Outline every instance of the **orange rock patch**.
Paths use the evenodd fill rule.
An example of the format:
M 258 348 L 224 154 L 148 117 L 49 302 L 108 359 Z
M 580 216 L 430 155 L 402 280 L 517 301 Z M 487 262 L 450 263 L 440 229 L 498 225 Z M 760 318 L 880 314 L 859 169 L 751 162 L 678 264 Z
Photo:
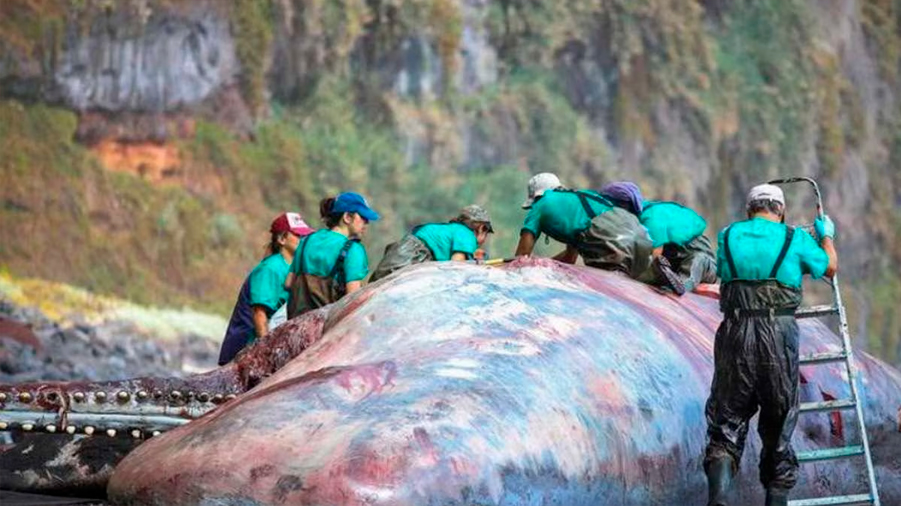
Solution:
M 103 140 L 91 148 L 106 169 L 113 171 L 133 173 L 153 183 L 170 182 L 181 182 L 182 176 L 181 166 L 182 162 L 178 148 L 173 144 L 146 142 L 125 142 L 113 140 Z

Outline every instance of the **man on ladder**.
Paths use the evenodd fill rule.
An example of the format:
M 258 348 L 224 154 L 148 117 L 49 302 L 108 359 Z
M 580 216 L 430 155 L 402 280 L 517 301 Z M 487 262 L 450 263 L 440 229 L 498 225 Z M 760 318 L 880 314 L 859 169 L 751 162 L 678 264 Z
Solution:
M 738 469 L 748 430 L 748 422 L 760 407 L 758 429 L 763 445 L 759 465 L 761 482 L 766 489 L 766 506 L 787 505 L 789 490 L 797 483 L 798 461 L 791 445 L 791 437 L 797 421 L 799 406 L 799 330 L 794 314 L 802 299 L 802 276 L 808 274 L 815 278 L 833 276 L 837 269 L 837 256 L 833 241 L 835 226 L 827 216 L 818 217 L 814 224 L 819 244 L 804 230 L 784 225 L 785 200 L 782 190 L 775 185 L 765 184 L 753 187 L 747 197 L 748 220 L 734 223 L 719 233 L 717 266 L 722 283 L 720 305 L 725 316 L 717 331 L 714 350 L 715 372 L 706 409 L 709 440 L 704 461 L 709 487 L 708 506 L 728 506 L 727 498 L 733 477 Z

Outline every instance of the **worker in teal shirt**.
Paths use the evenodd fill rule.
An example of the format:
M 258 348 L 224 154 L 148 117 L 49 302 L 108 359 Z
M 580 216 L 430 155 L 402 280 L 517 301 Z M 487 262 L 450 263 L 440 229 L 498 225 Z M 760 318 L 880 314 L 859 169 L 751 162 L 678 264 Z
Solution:
M 819 244 L 805 231 L 784 225 L 785 200 L 781 188 L 771 185 L 760 185 L 751 189 L 747 202 L 748 220 L 734 223 L 719 233 L 718 272 L 722 281 L 720 305 L 725 317 L 717 330 L 714 351 L 715 371 L 707 404 L 708 442 L 704 463 L 709 485 L 709 505 L 726 505 L 733 476 L 740 463 L 750 419 L 760 409 L 758 429 L 762 442 L 759 470 L 760 481 L 766 489 L 766 506 L 783 506 L 787 504 L 789 491 L 798 481 L 798 462 L 791 445 L 791 437 L 797 421 L 799 402 L 799 329 L 793 314 L 802 301 L 802 276 L 808 274 L 814 278 L 833 276 L 837 269 L 837 257 L 833 240 L 836 228 L 827 215 L 816 219 L 815 228 Z
M 715 283 L 717 278 L 716 273 L 716 261 L 710 241 L 704 234 L 707 224 L 703 217 L 690 208 L 676 202 L 644 200 L 639 187 L 633 182 L 625 181 L 605 184 L 599 192 L 618 206 L 636 215 L 647 230 L 652 241 L 653 255 L 652 267 L 638 279 L 651 284 L 661 286 L 669 286 L 678 295 L 691 291 L 700 283 Z
M 368 272 L 368 260 L 366 252 L 360 241 L 367 231 L 369 222 L 377 220 L 380 216 L 370 208 L 364 197 L 357 193 L 345 192 L 333 198 L 325 198 L 320 204 L 320 213 L 327 227 L 306 237 L 297 248 L 285 285 L 290 291 L 287 316 L 291 318 L 335 302 L 345 295 L 359 290 Z
M 716 261 L 711 242 L 704 234 L 707 225 L 706 220 L 693 210 L 677 202 L 661 201 L 645 201 L 639 219 L 647 229 L 653 242 L 653 254 L 655 258 L 665 258 L 680 280 L 683 288 L 675 292 L 679 294 L 692 291 L 701 283 L 713 283 L 717 282 Z
M 447 223 L 433 223 L 418 226 L 400 240 L 387 246 L 383 258 L 369 280 L 375 281 L 410 265 L 431 261 L 459 261 L 472 260 L 478 249 L 493 231 L 489 214 L 480 206 L 474 204 L 465 207 L 460 211 L 459 215 Z
M 635 216 L 613 204 L 593 190 L 571 190 L 563 187 L 555 174 L 541 172 L 529 181 L 528 196 L 522 207 L 529 210 L 523 224 L 515 256 L 531 255 L 535 243 L 542 233 L 566 245 L 566 249 L 553 258 L 559 261 L 573 264 L 580 255 L 586 265 L 606 270 L 621 271 L 635 279 L 649 267 L 651 256 L 651 242 L 646 231 Z
M 240 291 L 220 350 L 219 365 L 223 365 L 229 362 L 246 346 L 267 333 L 269 319 L 288 300 L 288 293 L 284 285 L 296 249 L 300 239 L 314 232 L 303 220 L 299 214 L 290 212 L 279 215 L 272 223 L 270 229 L 270 240 L 267 250 L 267 255 L 251 272 L 244 282 Z

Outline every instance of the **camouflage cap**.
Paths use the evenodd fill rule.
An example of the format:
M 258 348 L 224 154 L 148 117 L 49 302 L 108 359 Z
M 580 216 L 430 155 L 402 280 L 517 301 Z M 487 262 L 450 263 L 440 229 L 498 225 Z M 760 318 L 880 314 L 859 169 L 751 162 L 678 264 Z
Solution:
M 491 219 L 489 214 L 485 209 L 480 206 L 475 204 L 471 204 L 461 209 L 460 214 L 461 217 L 468 219 L 474 222 L 485 222 L 488 226 L 488 231 L 493 233 L 493 229 L 491 225 Z

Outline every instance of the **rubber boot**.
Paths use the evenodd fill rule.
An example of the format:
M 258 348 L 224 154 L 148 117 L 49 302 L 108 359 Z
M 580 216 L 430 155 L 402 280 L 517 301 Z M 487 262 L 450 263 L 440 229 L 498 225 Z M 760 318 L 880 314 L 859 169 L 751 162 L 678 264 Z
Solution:
M 777 489 L 767 489 L 766 496 L 765 506 L 787 506 L 788 500 L 789 491 L 785 490 Z
M 728 497 L 732 483 L 733 473 L 732 458 L 722 458 L 713 461 L 707 466 L 706 471 L 708 482 L 708 506 L 728 506 Z
M 686 293 L 685 287 L 679 275 L 673 270 L 671 265 L 667 258 L 663 256 L 656 256 L 653 261 L 653 266 L 659 279 L 665 283 L 665 285 L 671 288 L 673 292 L 680 296 Z

